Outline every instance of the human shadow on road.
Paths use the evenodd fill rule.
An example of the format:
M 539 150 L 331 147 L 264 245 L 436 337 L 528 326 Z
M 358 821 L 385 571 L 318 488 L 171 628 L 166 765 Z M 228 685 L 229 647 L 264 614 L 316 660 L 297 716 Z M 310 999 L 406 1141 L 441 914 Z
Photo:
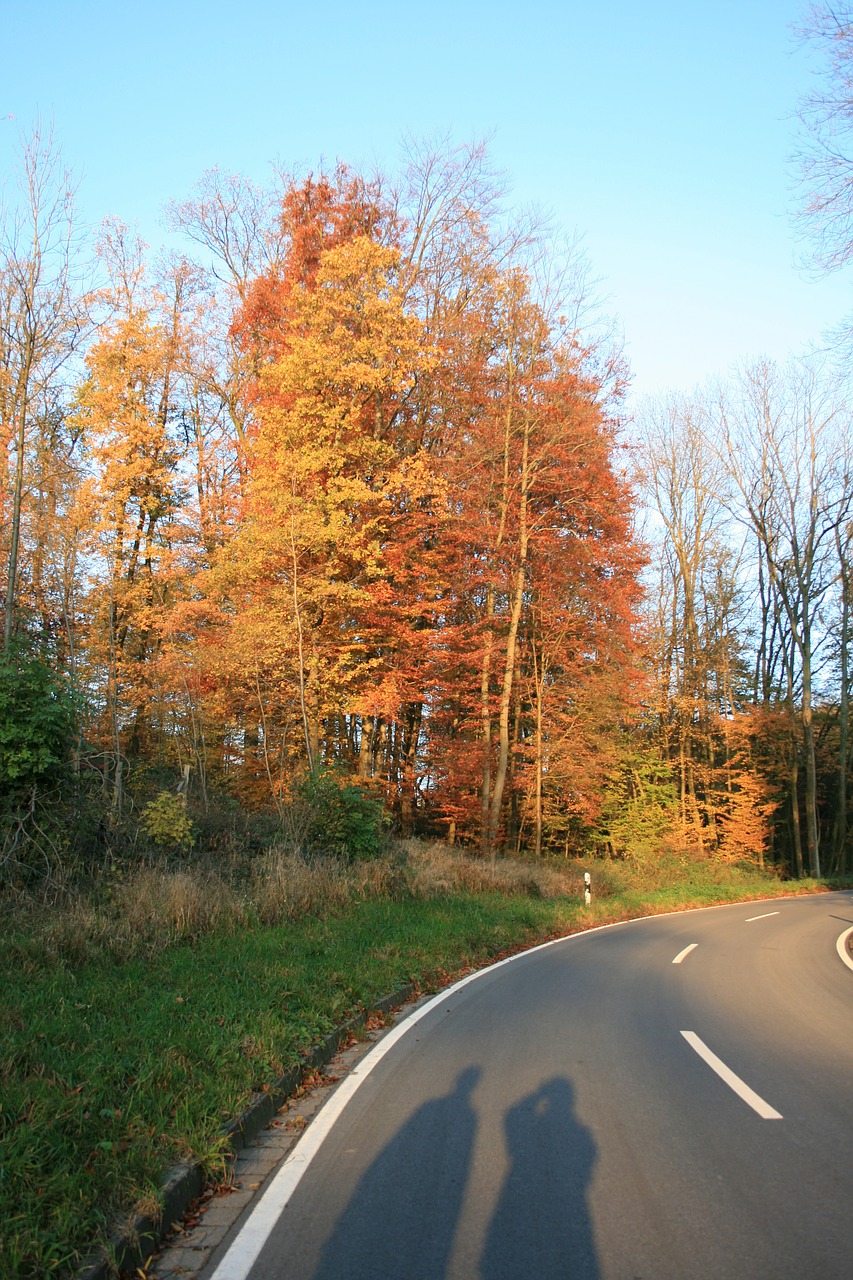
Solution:
M 596 1146 L 587 1129 L 574 1117 L 572 1084 L 562 1078 L 553 1078 L 508 1111 L 504 1124 L 511 1165 L 489 1229 L 480 1265 L 481 1280 L 517 1280 L 521 1277 L 534 1277 L 538 1280 L 554 1280 L 558 1277 L 574 1280 L 598 1280 L 600 1272 L 586 1197 L 596 1157 Z
M 469 1067 L 460 1074 L 452 1091 L 421 1106 L 391 1140 L 362 1177 L 324 1249 L 313 1280 L 438 1280 L 445 1276 L 470 1165 L 476 1130 L 476 1117 L 469 1098 L 482 1073 L 480 1067 Z

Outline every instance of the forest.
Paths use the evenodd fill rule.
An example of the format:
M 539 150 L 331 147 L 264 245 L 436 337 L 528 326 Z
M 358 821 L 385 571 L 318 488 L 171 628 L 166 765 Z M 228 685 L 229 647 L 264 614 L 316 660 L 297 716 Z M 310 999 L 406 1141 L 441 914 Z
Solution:
M 0 557 L 5 620 L 0 682 L 0 879 L 5 889 L 54 893 L 71 879 L 163 853 L 186 860 L 240 842 L 250 849 L 278 836 L 354 858 L 371 856 L 386 831 L 436 837 L 480 853 L 653 859 L 659 851 L 766 867 L 792 877 L 850 873 L 851 447 L 844 382 L 829 361 L 755 362 L 693 396 L 632 404 L 628 366 L 581 249 L 532 212 L 512 209 L 485 145 L 412 145 L 396 175 L 364 174 L 342 163 L 307 174 L 277 170 L 268 186 L 213 168 L 168 209 L 170 249 L 152 252 L 131 228 L 110 220 L 92 234 L 75 220 L 74 183 L 50 130 L 36 129 L 24 143 L 0 243 Z

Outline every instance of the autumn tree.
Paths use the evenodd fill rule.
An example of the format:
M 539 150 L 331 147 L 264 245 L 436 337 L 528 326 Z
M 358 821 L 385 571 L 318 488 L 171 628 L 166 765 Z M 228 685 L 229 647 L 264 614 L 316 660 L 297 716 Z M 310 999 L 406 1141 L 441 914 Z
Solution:
M 427 632 L 435 652 L 433 689 L 427 717 L 438 776 L 454 778 L 456 786 L 445 789 L 444 808 L 453 829 L 476 830 L 487 853 L 507 839 L 515 845 L 532 824 L 534 846 L 542 849 L 545 778 L 552 792 L 559 787 L 561 743 L 571 740 L 565 725 L 573 722 L 575 766 L 562 776 L 572 809 L 586 789 L 578 763 L 593 751 L 593 736 L 582 733 L 587 721 L 577 712 L 595 671 L 599 674 L 621 643 L 630 651 L 631 589 L 636 586 L 628 493 L 620 489 L 611 465 L 613 442 L 605 387 L 587 371 L 587 352 L 555 330 L 533 295 L 530 275 L 519 268 L 495 272 L 479 313 L 479 364 L 470 362 L 463 432 L 449 435 L 452 447 L 436 461 L 447 483 L 447 522 L 437 521 L 435 535 L 444 567 L 439 624 Z M 612 645 L 596 641 L 596 618 L 610 610 Z M 603 566 L 610 555 L 622 571 L 624 613 L 614 604 L 621 585 Z M 592 603 L 592 583 L 599 592 L 600 613 Z M 604 514 L 612 502 L 613 522 Z
M 102 233 L 101 260 L 108 278 L 72 413 L 31 418 L 29 491 L 37 497 L 22 522 L 35 553 L 27 569 L 28 601 L 55 599 L 73 624 L 66 629 L 95 707 L 93 723 L 114 815 L 122 813 L 127 760 L 190 768 L 202 798 L 214 773 L 247 796 L 282 803 L 300 764 L 335 763 L 384 792 L 405 831 L 422 822 L 452 822 L 491 849 L 530 838 L 538 851 L 555 835 L 562 795 L 589 817 L 596 758 L 606 756 L 607 719 L 618 714 L 616 650 L 629 654 L 636 557 L 630 543 L 630 498 L 612 469 L 611 391 L 595 345 L 582 344 L 574 323 L 559 322 L 534 280 L 539 231 L 531 220 L 502 221 L 500 183 L 480 145 L 444 151 L 412 148 L 406 177 L 398 190 L 345 168 L 298 181 L 282 174 L 268 190 L 213 171 L 173 214 L 197 254 L 146 268 L 132 238 L 115 223 Z
M 107 298 L 111 313 L 86 357 L 86 376 L 77 391 L 74 422 L 83 435 L 90 474 L 79 500 L 79 516 L 85 525 L 94 569 L 86 608 L 90 619 L 89 662 L 105 671 L 106 745 L 113 811 L 121 814 L 125 750 L 141 751 L 149 722 L 152 671 L 159 648 L 160 618 L 169 600 L 174 576 L 178 514 L 184 500 L 184 480 L 180 473 L 181 442 L 176 432 L 182 328 L 182 273 L 173 277 L 169 294 L 148 287 L 141 249 L 121 227 L 109 228 L 103 244 L 114 278 Z
M 321 763 L 324 719 L 349 713 L 383 673 L 382 649 L 394 642 L 390 636 L 377 640 L 372 608 L 387 590 L 385 553 L 398 465 L 395 442 L 401 414 L 423 358 L 418 321 L 405 314 L 394 276 L 398 261 L 396 253 L 362 236 L 325 251 L 316 270 L 289 292 L 286 344 L 279 358 L 265 365 L 260 378 L 259 425 L 252 442 L 252 476 L 243 528 L 231 551 L 238 558 L 230 596 L 237 610 L 234 635 L 258 653 L 259 628 L 268 636 L 263 655 L 264 678 L 290 679 L 309 767 Z M 327 742 L 325 756 L 335 755 Z

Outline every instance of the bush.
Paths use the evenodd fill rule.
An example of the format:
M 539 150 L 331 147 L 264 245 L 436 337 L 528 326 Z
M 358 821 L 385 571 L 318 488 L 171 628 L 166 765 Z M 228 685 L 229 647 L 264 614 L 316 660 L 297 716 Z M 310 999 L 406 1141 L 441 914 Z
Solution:
M 72 702 L 63 684 L 42 660 L 21 650 L 0 659 L 0 795 L 13 804 L 24 802 L 35 790 L 60 781 L 67 768 L 74 736 L 75 716 Z
M 68 878 L 70 845 L 68 805 L 63 801 L 62 786 L 70 777 L 70 759 L 75 730 L 75 709 L 66 688 L 44 661 L 21 648 L 0 658 L 0 888 L 40 886 L 43 893 L 57 892 Z
M 182 797 L 172 792 L 162 791 L 157 797 L 146 805 L 142 812 L 141 823 L 147 835 L 158 848 L 185 850 L 190 848 L 194 840 L 193 824 L 186 811 L 186 806 Z
M 302 778 L 297 787 L 298 796 L 307 804 L 308 818 L 304 841 L 310 851 L 338 856 L 349 862 L 374 858 L 383 852 L 385 841 L 385 816 L 381 802 L 360 786 L 330 770 L 314 770 Z

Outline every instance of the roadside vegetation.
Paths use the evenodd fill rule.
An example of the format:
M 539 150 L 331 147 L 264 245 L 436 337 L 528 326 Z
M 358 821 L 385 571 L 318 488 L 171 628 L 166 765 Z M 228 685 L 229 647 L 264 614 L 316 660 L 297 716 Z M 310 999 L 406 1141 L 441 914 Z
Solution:
M 283 843 L 256 857 L 192 867 L 178 857 L 164 858 L 65 895 L 52 905 L 20 895 L 1 921 L 6 974 L 0 995 L 0 1140 L 3 1174 L 0 1180 L 0 1276 L 36 1278 L 71 1271 L 125 1216 L 156 1205 L 160 1179 L 180 1159 L 201 1160 L 211 1181 L 228 1178 L 223 1125 L 333 1028 L 409 981 L 426 991 L 508 952 L 547 938 L 639 914 L 817 888 L 806 881 L 786 885 L 760 871 L 683 858 L 576 861 L 497 858 L 491 862 L 450 846 L 410 841 L 388 847 L 376 858 L 355 862 L 331 855 L 303 856 Z M 583 905 L 583 869 L 592 869 L 594 902 Z

